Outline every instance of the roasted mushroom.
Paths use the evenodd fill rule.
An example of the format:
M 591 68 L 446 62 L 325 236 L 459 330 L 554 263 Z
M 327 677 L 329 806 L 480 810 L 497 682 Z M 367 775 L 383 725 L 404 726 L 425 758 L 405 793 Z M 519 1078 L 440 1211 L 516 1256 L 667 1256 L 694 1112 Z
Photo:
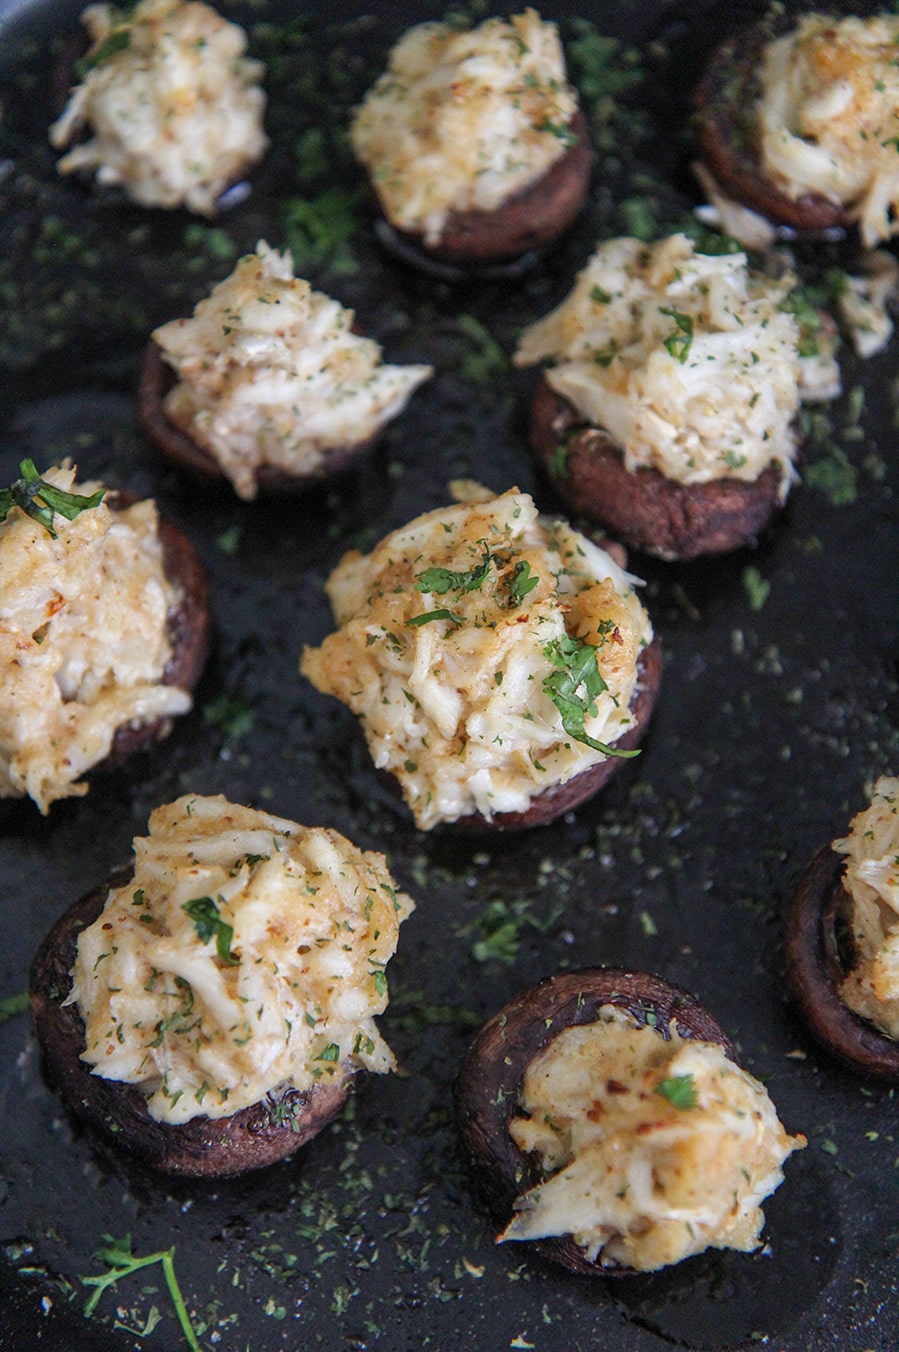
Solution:
M 1 587 L 6 615 L 5 650 L 0 644 L 0 678 L 5 694 L 0 722 L 0 797 L 32 797 L 44 813 L 59 798 L 88 792 L 82 776 L 95 769 L 116 765 L 170 732 L 175 717 L 191 709 L 191 693 L 200 678 L 208 650 L 210 622 L 205 578 L 193 547 L 181 531 L 157 515 L 154 502 L 92 484 L 76 485 L 71 469 L 49 470 L 41 479 L 31 461 L 22 461 L 22 478 L 0 495 L 6 508 L 0 527 Z
M 427 365 L 394 366 L 382 363 L 379 344 L 354 332 L 353 313 L 293 275 L 291 254 L 280 254 L 261 241 L 188 317 L 158 327 L 143 357 L 137 410 L 146 436 L 167 458 L 206 477 L 229 480 L 240 497 L 252 500 L 260 490 L 301 489 L 336 474 L 365 454 L 387 422 L 399 414 L 415 389 L 433 373 Z
M 751 210 L 774 228 L 803 236 L 838 235 L 858 226 L 864 245 L 871 246 L 896 233 L 895 139 L 899 132 L 899 81 L 894 62 L 899 23 L 894 15 L 838 18 L 811 12 L 786 31 L 763 22 L 742 31 L 718 48 L 696 93 L 696 127 L 702 166 L 710 177 L 712 192 Z
M 676 234 L 650 245 L 626 237 L 601 243 L 562 304 L 523 331 L 514 360 L 520 367 L 548 362 L 537 384 L 531 408 L 529 441 L 564 502 L 631 546 L 666 559 L 685 559 L 728 551 L 752 541 L 786 497 L 795 475 L 796 417 L 801 397 L 830 397 L 839 390 L 839 375 L 832 357 L 816 353 L 813 360 L 800 355 L 800 326 L 788 310 L 793 278 L 769 278 L 750 269 L 745 254 L 703 254 L 685 235 Z
M 802 876 L 785 913 L 785 957 L 789 987 L 800 1014 L 823 1047 L 850 1069 L 883 1080 L 899 1081 L 899 989 L 890 972 L 890 955 L 896 942 L 899 889 L 896 861 L 899 844 L 899 779 L 883 777 L 876 784 L 871 806 L 852 820 L 850 835 L 820 850 Z
M 606 967 L 558 975 L 519 995 L 484 1025 L 463 1061 L 455 1086 L 458 1122 L 476 1182 L 502 1231 L 498 1240 L 529 1240 L 543 1256 L 581 1274 L 604 1275 L 653 1270 L 711 1247 L 756 1248 L 763 1220 L 759 1204 L 781 1181 L 783 1159 L 805 1139 L 786 1135 L 762 1086 L 738 1066 L 732 1044 L 717 1023 L 689 994 L 653 976 Z
M 326 583 L 338 627 L 317 649 L 305 648 L 300 669 L 317 688 L 342 700 L 360 717 L 375 766 L 395 777 L 420 829 L 446 824 L 516 830 L 550 822 L 594 793 L 642 738 L 660 686 L 660 651 L 631 577 L 606 553 L 561 521 L 543 520 L 529 496 L 512 490 L 496 498 L 489 494 L 423 515 L 386 537 L 368 556 L 351 550 Z
M 395 890 L 382 856 L 357 850 L 334 830 L 310 829 L 213 798 L 185 797 L 152 813 L 148 838 L 135 840 L 136 864 L 77 902 L 53 927 L 35 956 L 29 984 L 33 1016 L 49 1080 L 73 1114 L 139 1165 L 177 1175 L 217 1177 L 238 1174 L 285 1158 L 314 1136 L 341 1110 L 358 1069 L 390 1070 L 394 1061 L 372 1020 L 388 1003 L 383 968 L 395 948 L 399 924 L 413 907 L 409 898 Z M 343 978 L 335 993 L 335 961 Z
M 584 205 L 589 184 L 591 158 L 586 120 L 577 108 L 575 91 L 566 83 L 564 58 L 556 27 L 529 10 L 508 20 L 490 19 L 472 30 L 460 31 L 444 24 L 421 24 L 408 31 L 393 48 L 388 67 L 357 110 L 350 133 L 355 152 L 368 171 L 384 215 L 378 233 L 383 242 L 411 262 L 437 263 L 466 274 L 529 257 L 564 234 Z

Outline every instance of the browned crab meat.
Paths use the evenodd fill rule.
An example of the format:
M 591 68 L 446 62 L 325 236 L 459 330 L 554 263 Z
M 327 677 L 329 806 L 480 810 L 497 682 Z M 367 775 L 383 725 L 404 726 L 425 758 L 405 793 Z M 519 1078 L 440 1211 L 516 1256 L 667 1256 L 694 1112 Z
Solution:
M 498 813 L 488 820 L 480 814 L 472 814 L 453 823 L 453 828 L 488 830 L 516 831 L 549 824 L 594 796 L 624 762 L 624 758 L 612 755 L 562 784 L 550 786 L 538 794 L 525 811 Z M 636 721 L 613 745 L 620 750 L 633 750 L 642 740 L 659 693 L 662 671 L 661 645 L 658 639 L 654 639 L 639 656 L 637 668 L 637 684 L 630 705 Z
M 229 481 L 214 456 L 195 441 L 182 427 L 169 417 L 164 404 L 165 397 L 176 381 L 176 376 L 164 360 L 157 344 L 151 340 L 146 346 L 141 361 L 137 401 L 138 418 L 144 434 L 153 446 L 171 462 L 205 478 L 224 484 Z M 371 437 L 347 446 L 328 449 L 322 462 L 313 470 L 294 474 L 279 466 L 263 463 L 254 472 L 258 490 L 262 494 L 304 491 L 349 468 L 368 454 L 378 437 Z
M 189 1177 L 226 1177 L 256 1169 L 286 1158 L 320 1131 L 340 1111 L 348 1096 L 350 1072 L 305 1091 L 289 1090 L 276 1100 L 269 1098 L 224 1118 L 196 1117 L 183 1124 L 167 1124 L 150 1118 L 143 1093 L 136 1086 L 95 1076 L 80 1058 L 85 1048 L 85 1029 L 77 1005 L 64 1003 L 71 989 L 78 935 L 101 914 L 109 889 L 125 885 L 133 875 L 129 867 L 75 903 L 52 928 L 35 955 L 29 982 L 31 1008 L 48 1080 L 74 1115 L 138 1166 Z
M 493 210 L 454 211 L 450 213 L 436 245 L 426 244 L 422 235 L 393 228 L 397 236 L 439 262 L 463 266 L 488 264 L 517 258 L 559 239 L 571 225 L 583 207 L 589 186 L 591 155 L 587 125 L 582 112 L 576 111 L 570 125 L 573 142 L 559 159 L 538 179 Z
M 701 159 L 724 195 L 765 217 L 774 226 L 786 227 L 801 234 L 815 235 L 848 229 L 853 222 L 843 205 L 811 192 L 794 198 L 788 196 L 766 177 L 760 159 L 754 109 L 759 95 L 757 74 L 765 45 L 776 35 L 768 24 L 760 23 L 740 32 L 717 48 L 695 93 L 695 125 Z
M 602 428 L 586 425 L 572 407 L 541 377 L 535 390 L 530 417 L 530 444 L 564 502 L 574 511 L 599 524 L 632 547 L 667 560 L 684 559 L 727 552 L 752 542 L 780 505 L 780 469 L 770 465 L 753 481 L 723 478 L 700 484 L 682 484 L 652 468 L 626 469 L 621 449 Z
M 841 998 L 840 987 L 852 965 L 851 956 L 841 942 L 841 928 L 846 930 L 850 899 L 841 882 L 845 860 L 828 846 L 819 851 L 801 878 L 785 912 L 785 950 L 787 982 L 799 1012 L 820 1044 L 846 1066 L 875 1078 L 899 1082 L 899 1044 L 850 1009 Z
M 736 1062 L 732 1042 L 713 1018 L 690 994 L 654 976 L 615 968 L 593 968 L 556 975 L 521 993 L 488 1021 L 476 1037 L 461 1066 L 455 1085 L 457 1119 L 477 1187 L 486 1199 L 497 1225 L 504 1228 L 512 1217 L 514 1200 L 541 1180 L 536 1162 L 518 1148 L 508 1129 L 515 1114 L 527 1066 L 566 1028 L 597 1022 L 601 1007 L 611 1005 L 627 1012 L 639 1025 L 651 1025 L 667 1041 L 673 1024 L 681 1036 L 718 1044 Z M 540 1254 L 578 1273 L 603 1276 L 627 1274 L 633 1270 L 623 1265 L 590 1261 L 569 1234 L 533 1241 Z

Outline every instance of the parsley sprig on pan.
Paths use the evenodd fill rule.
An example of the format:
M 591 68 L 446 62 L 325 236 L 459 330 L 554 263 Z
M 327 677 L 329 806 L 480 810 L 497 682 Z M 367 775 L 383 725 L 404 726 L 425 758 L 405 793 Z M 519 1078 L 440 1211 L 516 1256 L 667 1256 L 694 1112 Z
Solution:
M 95 1259 L 107 1265 L 109 1271 L 101 1275 L 81 1277 L 82 1285 L 95 1288 L 85 1305 L 84 1312 L 86 1316 L 92 1315 L 104 1291 L 110 1287 L 114 1287 L 118 1281 L 142 1269 L 159 1263 L 162 1267 L 166 1283 L 183 1335 L 192 1352 L 200 1352 L 200 1345 L 187 1311 L 174 1269 L 174 1247 L 141 1257 L 132 1254 L 130 1234 L 118 1241 L 109 1235 L 103 1235 L 104 1244 L 93 1254 Z
M 560 714 L 565 732 L 575 740 L 606 755 L 631 758 L 639 754 L 638 750 L 616 749 L 589 736 L 586 731 L 585 720 L 587 716 L 595 716 L 597 712 L 596 700 L 608 687 L 598 667 L 596 647 L 576 638 L 566 636 L 545 644 L 544 653 L 556 669 L 543 680 L 543 688 L 552 700 Z
M 7 489 L 0 489 L 0 521 L 5 520 L 12 507 L 18 507 L 45 528 L 52 538 L 58 538 L 53 527 L 54 518 L 57 513 L 71 521 L 84 510 L 97 507 L 104 497 L 105 490 L 101 489 L 90 495 L 73 494 L 58 488 L 41 478 L 32 460 L 25 458 L 20 463 L 20 477 Z

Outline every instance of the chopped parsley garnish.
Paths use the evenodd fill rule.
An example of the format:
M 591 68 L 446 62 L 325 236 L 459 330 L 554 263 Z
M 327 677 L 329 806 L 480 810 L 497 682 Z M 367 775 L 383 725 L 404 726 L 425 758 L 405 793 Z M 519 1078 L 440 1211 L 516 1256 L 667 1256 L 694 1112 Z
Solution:
M 93 1258 L 107 1265 L 109 1272 L 95 1276 L 84 1276 L 80 1278 L 82 1285 L 95 1288 L 85 1304 L 84 1313 L 87 1318 L 92 1315 L 104 1291 L 110 1287 L 115 1287 L 118 1281 L 142 1269 L 159 1263 L 162 1267 L 165 1280 L 183 1335 L 192 1352 L 200 1352 L 200 1345 L 187 1311 L 174 1269 L 174 1247 L 142 1257 L 132 1254 L 130 1234 L 119 1240 L 104 1234 L 102 1247 L 95 1251 Z
M 664 340 L 664 345 L 669 354 L 683 364 L 686 360 L 692 344 L 694 333 L 694 327 L 692 317 L 668 307 L 660 307 L 660 313 L 674 319 L 676 326 L 675 330 Z
M 538 576 L 531 574 L 529 563 L 525 560 L 520 560 L 516 565 L 508 582 L 508 586 L 511 598 L 515 604 L 520 604 L 527 595 L 538 586 L 540 580 Z
M 418 626 L 434 621 L 441 620 L 447 620 L 459 625 L 464 623 L 463 617 L 447 609 L 441 608 L 431 612 L 427 612 L 411 618 L 405 622 L 409 625 Z
M 608 687 L 598 668 L 597 648 L 569 635 L 546 644 L 543 652 L 557 670 L 543 680 L 543 688 L 560 713 L 564 730 L 573 739 L 604 754 L 630 758 L 639 754 L 639 750 L 620 750 L 594 739 L 586 733 L 585 718 L 597 714 L 596 700 Z
M 665 1098 L 675 1107 L 682 1110 L 689 1110 L 695 1108 L 698 1102 L 698 1095 L 693 1076 L 688 1074 L 662 1079 L 654 1088 L 655 1093 Z
M 458 572 L 439 567 L 431 567 L 417 575 L 416 586 L 420 592 L 431 592 L 442 596 L 451 590 L 464 594 L 480 589 L 489 574 L 491 559 L 489 551 L 485 547 L 481 563 L 472 570 Z
M 29 1009 L 29 997 L 27 992 L 20 993 L 0 999 L 0 1024 Z
M 228 965 L 237 965 L 240 960 L 231 953 L 231 945 L 233 938 L 233 927 L 221 920 L 218 907 L 211 897 L 205 896 L 183 903 L 183 909 L 193 922 L 200 941 L 205 944 L 215 939 L 218 957 Z
M 314 1060 L 330 1062 L 337 1062 L 340 1057 L 340 1049 L 339 1044 L 331 1042 Z
M 52 524 L 56 513 L 71 521 L 86 509 L 96 508 L 102 502 L 106 489 L 101 489 L 90 495 L 72 494 L 45 482 L 38 473 L 32 460 L 25 458 L 20 463 L 21 478 L 15 481 L 10 488 L 0 490 L 0 521 L 5 520 L 12 507 L 18 507 L 27 515 L 43 526 L 52 538 L 58 538 Z

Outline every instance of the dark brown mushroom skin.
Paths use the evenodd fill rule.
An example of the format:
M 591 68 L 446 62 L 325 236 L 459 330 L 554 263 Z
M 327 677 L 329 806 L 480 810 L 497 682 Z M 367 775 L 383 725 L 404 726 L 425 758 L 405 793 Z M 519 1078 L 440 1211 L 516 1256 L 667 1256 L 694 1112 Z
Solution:
M 540 376 L 532 401 L 529 429 L 530 446 L 564 502 L 575 512 L 597 523 L 635 549 L 668 560 L 683 560 L 729 552 L 752 542 L 781 505 L 779 467 L 771 464 L 753 481 L 722 478 L 699 484 L 682 484 L 651 468 L 626 469 L 621 449 L 604 429 L 590 425 Z
M 801 235 L 814 236 L 848 229 L 853 222 L 843 205 L 812 192 L 793 199 L 785 194 L 766 177 L 761 164 L 755 120 L 755 107 L 759 95 L 758 74 L 764 48 L 777 34 L 769 23 L 758 23 L 742 31 L 717 48 L 696 91 L 694 123 L 701 159 L 724 195 L 765 217 L 774 226 L 785 227 Z
M 215 457 L 170 418 L 164 404 L 165 396 L 176 382 L 177 376 L 164 360 L 157 344 L 151 339 L 144 349 L 140 365 L 137 401 L 138 421 L 147 440 L 168 460 L 179 468 L 187 470 L 206 481 L 225 485 L 230 483 Z M 318 485 L 352 467 L 369 453 L 377 441 L 377 435 L 347 446 L 328 449 L 322 462 L 313 470 L 295 474 L 275 465 L 263 463 L 255 469 L 255 479 L 260 496 L 301 492 Z
M 269 1098 L 219 1120 L 201 1116 L 182 1124 L 166 1124 L 149 1117 L 144 1096 L 137 1086 L 100 1078 L 79 1058 L 85 1047 L 85 1027 L 76 1005 L 64 1003 L 71 990 L 78 935 L 100 915 L 110 889 L 126 885 L 134 873 L 130 867 L 117 872 L 107 884 L 82 897 L 55 924 L 39 948 L 32 965 L 29 984 L 31 1010 L 47 1077 L 71 1113 L 135 1165 L 171 1175 L 213 1178 L 233 1176 L 283 1160 L 308 1141 L 338 1113 L 347 1099 L 351 1075 L 348 1071 L 307 1091 L 289 1090 L 276 1100 Z
M 426 243 L 422 234 L 393 228 L 399 238 L 438 262 L 463 266 L 489 264 L 517 258 L 532 251 L 539 250 L 556 241 L 568 230 L 584 206 L 590 181 L 591 155 L 587 122 L 578 109 L 569 124 L 573 142 L 543 175 L 492 210 L 453 211 L 449 215 L 436 245 Z
M 594 796 L 625 762 L 625 758 L 611 755 L 562 784 L 553 785 L 541 791 L 524 811 L 498 813 L 488 819 L 480 814 L 472 814 L 451 824 L 454 829 L 516 831 L 549 824 Z M 662 671 L 662 654 L 660 641 L 655 637 L 639 656 L 637 667 L 637 685 L 630 705 L 636 721 L 613 745 L 619 750 L 633 750 L 642 741 L 659 693 Z
M 852 902 L 842 883 L 845 860 L 828 846 L 821 849 L 803 874 L 785 912 L 785 956 L 787 981 L 795 1005 L 818 1042 L 844 1066 L 873 1078 L 899 1082 L 899 1044 L 850 1009 L 840 997 L 840 986 L 852 964 L 840 940 L 840 929 L 846 922 Z
M 601 1006 L 610 1005 L 625 1011 L 640 1025 L 653 1027 L 663 1039 L 670 1040 L 672 1025 L 682 1037 L 718 1044 L 736 1062 L 733 1044 L 715 1020 L 690 994 L 656 976 L 609 967 L 567 972 L 547 979 L 518 995 L 483 1026 L 463 1060 L 454 1087 L 457 1121 L 476 1186 L 487 1202 L 496 1224 L 504 1229 L 513 1215 L 515 1199 L 542 1179 L 538 1161 L 520 1151 L 510 1133 L 527 1067 L 561 1032 L 570 1027 L 597 1022 Z M 575 1272 L 597 1276 L 623 1275 L 634 1271 L 624 1265 L 590 1261 L 569 1234 L 532 1241 L 539 1254 Z

